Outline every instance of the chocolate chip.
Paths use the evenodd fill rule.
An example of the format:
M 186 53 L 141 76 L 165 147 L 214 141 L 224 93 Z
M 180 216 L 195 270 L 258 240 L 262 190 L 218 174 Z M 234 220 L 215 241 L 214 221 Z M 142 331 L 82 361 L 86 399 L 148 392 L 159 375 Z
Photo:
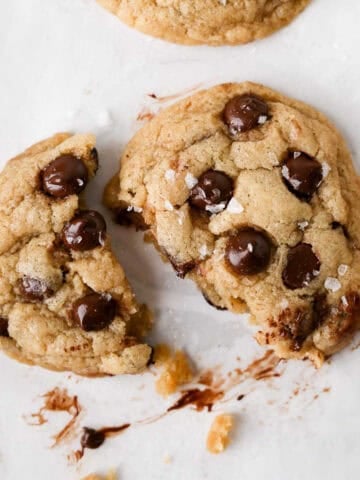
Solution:
M 196 261 L 192 260 L 187 262 L 179 263 L 172 257 L 168 256 L 170 257 L 168 257 L 178 277 L 184 279 L 187 274 L 188 273 L 196 267 L 197 263 Z
M 9 337 L 8 326 L 8 320 L 2 317 L 0 317 L 0 337 Z
M 317 160 L 302 152 L 295 151 L 293 152 L 288 152 L 288 155 L 281 169 L 281 171 L 284 182 L 289 190 L 297 197 L 304 200 L 309 201 L 317 190 L 323 178 L 322 165 Z
M 214 170 L 208 170 L 199 177 L 198 182 L 191 191 L 189 199 L 190 204 L 197 209 L 209 211 L 211 213 L 215 213 L 213 207 L 222 206 L 223 210 L 233 194 L 233 180 L 223 172 Z
M 228 127 L 231 135 L 234 135 L 248 131 L 255 128 L 264 123 L 269 119 L 269 109 L 267 103 L 259 96 L 252 94 L 243 94 L 245 95 L 240 95 L 233 98 L 226 104 L 223 114 L 224 121 Z
M 73 320 L 78 324 L 79 324 L 84 331 L 98 331 L 107 327 L 114 320 L 116 313 L 116 302 L 110 294 L 105 294 L 91 293 L 81 298 L 74 302 L 71 313 Z
M 88 171 L 83 161 L 71 154 L 64 154 L 54 160 L 43 170 L 41 175 L 43 190 L 50 195 L 57 198 L 63 198 L 73 194 L 78 194 L 85 188 L 88 181 Z
M 287 262 L 282 274 L 282 278 L 285 285 L 290 289 L 296 289 L 306 287 L 319 273 L 321 264 L 318 258 L 313 251 L 311 245 L 306 243 L 301 243 L 291 248 L 288 253 Z
M 99 166 L 99 157 L 98 152 L 96 148 L 93 148 L 90 153 L 90 157 L 91 159 L 95 164 L 95 171 L 97 171 Z
M 241 275 L 252 275 L 260 273 L 266 269 L 270 262 L 272 245 L 271 241 L 265 233 L 256 230 L 249 227 L 240 230 L 234 235 L 230 237 L 227 243 L 225 254 L 225 258 L 228 265 L 233 271 Z
M 29 276 L 25 276 L 18 280 L 18 285 L 19 291 L 21 295 L 25 300 L 30 301 L 41 301 L 53 295 L 54 291 L 47 285 L 45 281 L 37 278 L 33 278 Z
M 225 311 L 228 309 L 225 307 L 219 306 L 215 304 L 210 300 L 208 296 L 206 296 L 203 292 L 203 297 L 206 302 L 211 306 L 216 309 L 220 311 Z
M 106 224 L 104 219 L 101 214 L 95 211 L 87 210 L 79 212 L 74 218 L 65 225 L 62 232 L 62 238 L 65 245 L 72 250 L 81 251 L 91 250 L 99 246 L 103 246 L 105 241 L 106 231 Z
M 153 347 L 149 347 L 151 348 L 151 352 L 147 363 L 146 366 L 149 366 L 154 364 L 155 362 L 155 349 Z
M 85 449 L 85 448 L 92 449 L 96 449 L 98 448 L 104 443 L 105 439 L 105 434 L 100 430 L 96 430 L 91 428 L 85 427 L 84 427 L 80 442 L 81 442 L 81 446 Z

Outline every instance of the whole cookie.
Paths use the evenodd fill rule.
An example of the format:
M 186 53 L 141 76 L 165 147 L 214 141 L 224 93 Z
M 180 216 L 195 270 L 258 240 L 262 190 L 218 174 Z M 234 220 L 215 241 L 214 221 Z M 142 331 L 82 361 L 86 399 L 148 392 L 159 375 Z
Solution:
M 147 34 L 177 43 L 192 45 L 199 44 L 218 45 L 246 43 L 266 36 L 286 25 L 304 9 L 311 0 L 162 0 L 154 2 L 153 0 L 99 0 L 97 2 L 116 15 L 125 23 Z
M 310 358 L 318 365 L 329 355 L 341 348 L 358 326 L 360 307 L 360 240 L 359 181 L 343 139 L 325 117 L 314 109 L 262 86 L 250 83 L 220 85 L 192 96 L 165 110 L 138 132 L 128 145 L 122 157 L 120 175 L 110 183 L 104 199 L 117 213 L 119 221 L 130 221 L 148 229 L 156 245 L 171 262 L 179 276 L 193 278 L 209 302 L 220 309 L 227 309 L 237 312 L 249 310 L 259 327 L 258 342 L 272 346 L 279 356 L 286 358 Z
M 96 173 L 98 162 L 94 135 L 81 135 L 57 134 L 51 138 L 33 146 L 17 157 L 9 161 L 0 175 L 0 349 L 17 360 L 55 370 L 69 370 L 85 375 L 136 373 L 145 367 L 150 357 L 151 349 L 137 338 L 138 331 L 144 329 L 149 321 L 149 314 L 145 307 L 138 306 L 122 269 L 111 250 L 104 219 L 98 212 L 85 209 L 78 196 Z

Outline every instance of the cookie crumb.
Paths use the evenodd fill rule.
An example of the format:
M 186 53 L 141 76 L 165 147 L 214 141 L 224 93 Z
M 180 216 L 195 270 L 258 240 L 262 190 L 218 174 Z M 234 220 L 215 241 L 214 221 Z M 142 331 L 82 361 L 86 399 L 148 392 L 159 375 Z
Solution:
M 172 463 L 172 457 L 168 454 L 165 455 L 163 460 L 166 465 L 167 463 L 167 465 Z
M 213 454 L 217 454 L 223 452 L 226 448 L 230 442 L 229 435 L 234 425 L 234 421 L 232 416 L 228 414 L 221 414 L 216 417 L 213 422 L 210 428 L 207 438 L 207 450 Z
M 179 387 L 191 381 L 193 377 L 193 372 L 189 360 L 184 352 L 178 350 L 173 353 L 167 345 L 161 345 L 155 348 L 154 361 L 156 367 L 159 366 L 163 368 L 162 372 L 156 382 L 156 392 L 165 397 L 176 392 Z
M 207 205 L 205 209 L 207 211 L 211 213 L 211 214 L 215 214 L 219 213 L 225 209 L 225 205 L 224 203 L 220 203 L 216 205 Z
M 115 471 L 113 470 L 112 470 L 108 472 L 104 478 L 104 476 L 100 476 L 96 474 L 92 474 L 88 475 L 87 476 L 82 478 L 81 480 L 117 480 L 117 476 Z

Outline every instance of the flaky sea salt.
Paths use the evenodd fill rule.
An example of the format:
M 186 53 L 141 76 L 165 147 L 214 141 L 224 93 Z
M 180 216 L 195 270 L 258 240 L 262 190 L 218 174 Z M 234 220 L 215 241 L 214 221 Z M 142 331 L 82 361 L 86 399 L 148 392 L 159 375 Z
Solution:
M 285 309 L 289 307 L 289 303 L 287 299 L 282 299 L 280 303 L 281 304 L 279 304 L 282 309 Z
M 164 203 L 165 209 L 169 211 L 173 211 L 174 209 L 174 208 L 170 201 L 169 200 L 165 200 Z
M 138 213 L 140 213 L 144 210 L 140 207 L 136 206 L 128 206 L 127 209 L 128 212 L 132 212 L 131 211 Z
M 265 123 L 267 121 L 268 117 L 265 115 L 260 115 L 258 119 L 258 124 L 261 125 Z
M 309 222 L 307 221 L 301 221 L 303 222 L 298 222 L 298 226 L 300 230 L 304 231 L 307 227 L 309 224 Z
M 225 205 L 224 203 L 220 203 L 216 205 L 207 205 L 205 208 L 205 210 L 213 214 L 215 214 L 219 213 L 225 209 Z
M 230 213 L 237 214 L 241 213 L 244 211 L 244 207 L 241 204 L 235 197 L 232 197 L 228 204 L 226 211 Z
M 167 169 L 165 173 L 165 179 L 168 181 L 174 182 L 175 180 L 176 172 L 172 169 Z
M 349 267 L 347 266 L 349 265 L 341 264 L 340 264 L 337 271 L 338 271 L 338 275 L 340 276 L 344 276 L 346 273 Z
M 336 292 L 337 291 L 341 288 L 341 284 L 338 279 L 337 279 L 333 277 L 328 277 L 325 281 L 324 285 L 327 290 L 332 292 Z
M 293 188 L 297 188 L 299 187 L 301 183 L 300 181 L 296 179 L 292 179 L 290 176 L 290 173 L 288 167 L 285 165 L 283 165 L 281 171 L 283 176 L 290 184 Z
M 189 189 L 191 189 L 198 183 L 198 179 L 189 172 L 188 172 L 185 177 L 185 181 L 186 185 Z
M 183 211 L 179 211 L 177 212 L 178 214 L 178 221 L 179 225 L 183 225 L 184 221 L 185 215 Z
M 322 165 L 322 173 L 323 179 L 326 178 L 331 170 L 331 168 L 327 162 L 323 162 Z
M 207 247 L 207 245 L 206 244 L 202 245 L 199 249 L 199 251 L 201 258 L 205 258 L 208 252 Z
M 342 302 L 345 307 L 348 307 L 349 305 L 348 301 L 347 300 L 346 296 L 342 296 L 341 299 Z

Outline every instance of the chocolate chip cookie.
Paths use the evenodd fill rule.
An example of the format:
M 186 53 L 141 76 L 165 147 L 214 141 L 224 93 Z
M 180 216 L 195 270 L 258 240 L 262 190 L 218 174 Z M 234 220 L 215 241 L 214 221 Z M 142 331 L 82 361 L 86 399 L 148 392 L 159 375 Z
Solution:
M 259 327 L 257 338 L 260 343 L 269 345 L 283 358 L 310 358 L 319 366 L 325 357 L 340 349 L 358 326 L 360 309 L 360 242 L 359 179 L 354 169 L 350 154 L 341 136 L 328 120 L 313 108 L 257 84 L 244 83 L 221 85 L 196 94 L 165 110 L 138 132 L 128 145 L 122 157 L 120 174 L 111 181 L 105 193 L 105 201 L 116 213 L 119 221 L 130 222 L 148 230 L 158 248 L 171 262 L 179 276 L 191 278 L 197 283 L 208 302 L 218 308 L 239 312 L 248 310 Z
M 98 3 L 116 15 L 125 23 L 147 34 L 177 43 L 192 45 L 199 44 L 218 45 L 246 43 L 264 37 L 285 26 L 304 9 L 311 0 L 168 0 L 162 0 L 154 2 L 153 0 L 98 0 Z
M 86 209 L 78 197 L 97 170 L 98 162 L 94 136 L 58 134 L 51 138 L 31 147 L 22 154 L 8 162 L 0 176 L 0 348 L 8 355 L 20 361 L 56 370 L 69 370 L 85 375 L 135 373 L 143 369 L 150 358 L 151 348 L 141 342 L 136 334 L 150 322 L 146 307 L 139 306 L 120 266 L 111 250 L 105 221 L 100 213 Z

